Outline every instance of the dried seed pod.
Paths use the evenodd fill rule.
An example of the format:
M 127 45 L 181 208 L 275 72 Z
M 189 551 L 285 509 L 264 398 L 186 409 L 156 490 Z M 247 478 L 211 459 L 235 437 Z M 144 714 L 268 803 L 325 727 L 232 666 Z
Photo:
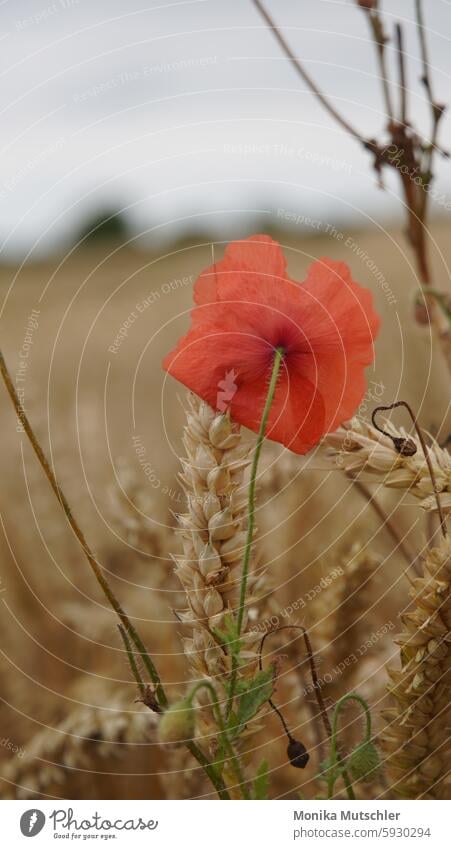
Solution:
M 414 441 L 410 438 L 398 437 L 393 437 L 393 443 L 396 451 L 403 456 L 409 457 L 414 455 L 417 451 L 417 447 Z
M 303 769 L 306 767 L 309 761 L 310 757 L 305 747 L 301 742 L 291 738 L 287 748 L 287 756 L 292 766 L 296 768 Z

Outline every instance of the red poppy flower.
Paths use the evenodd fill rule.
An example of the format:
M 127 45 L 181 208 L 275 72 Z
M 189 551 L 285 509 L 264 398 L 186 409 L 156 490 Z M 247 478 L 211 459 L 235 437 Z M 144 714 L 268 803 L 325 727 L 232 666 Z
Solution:
M 364 368 L 374 360 L 373 344 L 380 322 L 373 308 L 371 294 L 353 281 L 346 264 L 325 258 L 314 262 L 309 269 L 304 284 L 291 280 L 286 273 L 286 262 L 279 245 L 268 236 L 258 235 L 229 245 L 222 260 L 204 271 L 196 281 L 190 329 L 164 361 L 163 368 L 216 409 L 230 409 L 231 418 L 254 431 L 258 431 L 268 389 L 275 349 L 282 348 L 284 355 L 265 435 L 302 455 L 316 445 L 324 434 L 334 430 L 353 415 L 365 392 Z

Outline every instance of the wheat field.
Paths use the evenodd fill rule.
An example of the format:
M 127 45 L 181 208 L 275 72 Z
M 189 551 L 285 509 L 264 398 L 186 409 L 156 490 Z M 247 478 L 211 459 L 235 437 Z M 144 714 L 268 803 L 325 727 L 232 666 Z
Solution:
M 185 504 L 179 477 L 187 393 L 161 369 L 161 360 L 187 326 L 195 277 L 211 262 L 212 242 L 201 239 L 147 252 L 101 243 L 51 260 L 0 269 L 2 348 L 27 412 L 75 514 L 123 606 L 139 628 L 172 700 L 177 698 L 190 681 L 182 650 L 187 632 L 177 613 L 185 604 L 172 557 L 181 551 L 176 519 Z M 164 749 L 157 736 L 158 717 L 138 702 L 113 612 L 106 607 L 65 517 L 17 423 L 7 395 L 2 388 L 1 420 L 2 440 L 0 631 L 1 719 L 0 769 L 2 798 L 213 798 L 200 768 L 186 751 Z M 425 539 L 437 527 L 407 489 L 388 489 L 370 480 L 370 486 L 396 529 L 401 547 L 352 481 L 328 464 L 321 448 L 302 458 L 266 443 L 259 480 L 255 547 L 262 587 L 255 590 L 264 612 L 251 621 L 258 634 L 270 623 L 303 625 L 311 637 L 326 705 L 333 706 L 346 692 L 357 691 L 370 703 L 376 734 L 384 727 L 383 711 L 390 708 L 387 667 L 399 666 L 397 639 L 410 604 L 405 547 L 412 560 L 425 553 Z M 451 430 L 445 368 L 428 328 L 415 325 L 412 317 L 419 286 L 404 235 L 396 225 L 369 231 L 336 231 L 326 234 L 275 232 L 285 251 L 291 276 L 302 281 L 310 261 L 325 255 L 348 262 L 355 279 L 372 290 L 382 322 L 374 367 L 367 370 L 368 391 L 358 415 L 367 422 L 375 405 L 407 400 L 425 431 L 443 441 Z M 317 774 L 326 750 L 302 645 L 293 632 L 280 632 L 272 643 L 280 665 L 275 700 L 312 755 L 303 773 L 287 765 L 286 741 L 277 716 L 266 706 L 244 754 L 250 764 L 268 760 L 271 798 L 309 798 L 319 792 Z M 446 282 L 451 256 L 448 221 L 436 221 L 432 229 L 431 259 L 436 280 Z M 393 779 L 377 776 L 365 792 L 367 799 L 393 795 Z M 362 718 L 350 705 L 345 714 L 347 744 L 359 738 Z M 215 243 L 215 257 L 221 257 L 224 245 Z M 409 427 L 401 413 L 395 423 Z

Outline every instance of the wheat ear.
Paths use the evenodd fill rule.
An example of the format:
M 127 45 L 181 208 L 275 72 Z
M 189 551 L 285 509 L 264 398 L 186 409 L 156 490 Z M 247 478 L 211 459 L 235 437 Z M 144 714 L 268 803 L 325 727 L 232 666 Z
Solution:
M 406 441 L 415 445 L 415 453 L 409 454 L 397 451 L 390 437 L 383 434 L 370 424 L 355 418 L 324 438 L 324 443 L 332 466 L 353 474 L 361 472 L 369 474 L 373 480 L 392 488 L 408 489 L 410 493 L 420 500 L 420 506 L 427 511 L 437 512 L 437 504 L 429 469 L 419 439 L 411 436 L 402 428 L 396 429 L 388 420 L 383 427 L 395 440 Z M 451 457 L 447 450 L 440 447 L 436 441 L 431 439 L 430 445 L 426 448 L 434 474 L 437 491 L 441 493 L 440 501 L 444 512 L 451 512 Z
M 451 752 L 449 729 L 449 718 L 451 651 L 450 638 L 451 620 L 451 542 L 445 537 L 438 547 L 428 551 L 424 561 L 422 576 L 416 579 L 411 589 L 413 600 L 412 610 L 401 617 L 406 630 L 399 637 L 401 668 L 397 670 L 389 669 L 389 690 L 395 705 L 382 713 L 387 725 L 381 736 L 381 743 L 386 754 L 388 770 L 394 794 L 406 798 L 446 798 L 446 778 Z
M 180 477 L 186 499 L 186 513 L 177 516 L 183 547 L 183 555 L 174 557 L 177 573 L 185 593 L 188 608 L 178 612 L 178 617 L 192 631 L 184 640 L 184 649 L 189 661 L 193 677 L 197 680 L 207 677 L 214 680 L 219 700 L 225 698 L 225 684 L 231 670 L 231 662 L 217 634 L 224 625 L 224 615 L 231 610 L 236 611 L 239 603 L 241 568 L 246 537 L 246 508 L 247 504 L 246 475 L 252 444 L 245 440 L 240 430 L 233 425 L 228 415 L 215 413 L 208 405 L 191 394 L 188 398 L 187 420 L 183 441 L 187 457 L 182 461 L 183 471 Z M 250 612 L 248 605 L 244 618 L 242 658 L 246 661 L 239 674 L 252 677 L 258 665 L 256 647 L 259 635 L 246 629 Z M 200 728 L 214 745 L 215 723 L 212 711 L 204 709 Z M 252 601 L 252 593 L 257 591 L 260 581 L 252 570 L 248 586 L 248 601 Z M 205 693 L 199 693 L 199 700 L 208 702 Z

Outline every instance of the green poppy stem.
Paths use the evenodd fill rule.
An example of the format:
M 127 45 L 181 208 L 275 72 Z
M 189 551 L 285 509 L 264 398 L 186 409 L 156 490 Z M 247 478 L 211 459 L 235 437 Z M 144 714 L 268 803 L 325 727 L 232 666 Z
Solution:
M 284 348 L 277 348 L 275 352 L 270 382 L 263 412 L 252 462 L 248 494 L 248 525 L 243 560 L 239 605 L 237 619 L 237 632 L 238 638 L 241 633 L 244 615 L 251 552 L 255 522 L 255 496 L 257 471 L 270 411 L 273 401 L 280 369 L 284 356 Z
M 247 586 L 249 573 L 250 559 L 255 522 L 255 495 L 257 471 L 270 411 L 273 402 L 281 365 L 284 357 L 284 349 L 278 346 L 275 350 L 271 376 L 264 408 L 261 420 L 252 462 L 248 494 L 248 522 L 242 569 L 239 604 L 236 625 L 236 638 L 239 639 L 242 630 L 246 599 Z M 234 653 L 232 663 L 227 714 L 229 717 L 232 707 L 236 686 L 239 657 Z

